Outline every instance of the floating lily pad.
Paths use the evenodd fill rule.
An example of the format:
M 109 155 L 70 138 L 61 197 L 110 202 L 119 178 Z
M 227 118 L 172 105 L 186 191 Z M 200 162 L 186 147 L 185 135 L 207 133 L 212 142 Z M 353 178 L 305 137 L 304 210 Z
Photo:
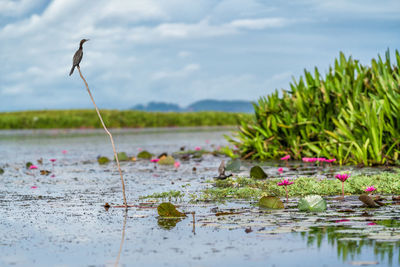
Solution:
M 157 208 L 158 214 L 162 217 L 186 217 L 186 215 L 185 214 L 178 211 L 174 205 L 169 202 L 163 202 L 165 203 L 161 203 Z
M 250 177 L 256 179 L 264 179 L 268 177 L 268 176 L 260 166 L 255 166 L 251 168 L 250 173 Z
M 128 161 L 129 159 L 129 158 L 125 152 L 119 152 L 118 154 L 117 152 L 118 160 L 121 161 Z M 115 158 L 114 159 L 115 161 Z
M 174 158 L 171 156 L 165 156 L 161 158 L 160 159 L 158 162 L 158 164 L 163 165 L 173 165 L 175 162 Z
M 300 199 L 298 203 L 298 207 L 299 211 L 300 211 L 321 212 L 326 210 L 327 208 L 327 204 L 325 199 L 318 195 L 311 195 Z
M 165 218 L 162 217 L 158 218 L 158 225 L 162 228 L 166 230 L 170 230 L 174 228 L 178 222 L 179 222 L 183 219 L 181 218 Z
M 282 209 L 284 208 L 284 204 L 283 203 L 278 197 L 270 196 L 263 196 L 259 201 L 259 206 L 264 208 L 277 209 Z
M 368 195 L 364 194 L 363 194 L 359 196 L 359 200 L 361 201 L 367 206 L 371 208 L 375 208 L 380 206 Z
M 97 159 L 97 160 L 100 165 L 103 165 L 109 163 L 110 160 L 106 157 L 104 156 L 100 157 Z
M 4 169 L 2 168 L 0 168 L 0 175 L 4 173 Z
M 29 167 L 30 167 L 34 164 L 31 162 L 27 162 L 26 164 L 26 168 L 29 169 Z
M 152 158 L 152 154 L 149 152 L 145 150 L 141 151 L 137 156 L 138 159 L 150 159 Z
M 230 160 L 227 164 L 225 168 L 226 171 L 237 172 L 241 171 L 240 170 L 241 165 L 241 161 L 238 159 L 233 159 L 235 160 Z

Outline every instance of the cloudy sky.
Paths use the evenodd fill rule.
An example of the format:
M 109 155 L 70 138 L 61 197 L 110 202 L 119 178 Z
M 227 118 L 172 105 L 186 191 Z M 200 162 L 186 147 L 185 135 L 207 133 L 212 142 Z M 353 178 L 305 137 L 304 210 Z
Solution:
M 91 108 L 91 102 L 77 72 L 68 77 L 74 54 L 81 38 L 91 38 L 84 46 L 84 56 L 81 67 L 98 104 L 102 108 L 126 109 L 136 104 L 152 101 L 162 101 L 186 105 L 201 99 L 254 100 L 279 88 L 288 88 L 292 76 L 299 77 L 305 68 L 309 69 L 318 66 L 324 73 L 341 50 L 368 65 L 369 60 L 389 48 L 393 51 L 400 48 L 400 0 L 300 0 L 296 1 L 260 0 L 87 0 L 0 0 L 0 100 L 0 111 L 35 109 Z

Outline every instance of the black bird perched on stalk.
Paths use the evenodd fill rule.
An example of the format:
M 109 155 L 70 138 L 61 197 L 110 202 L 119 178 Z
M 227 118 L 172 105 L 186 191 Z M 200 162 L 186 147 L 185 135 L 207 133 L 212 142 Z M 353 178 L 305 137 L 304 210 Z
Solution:
M 79 48 L 75 53 L 73 59 L 73 65 L 69 74 L 71 76 L 73 73 L 76 66 L 80 66 L 79 65 L 82 59 L 83 55 L 83 43 L 85 43 L 85 42 L 90 40 L 88 39 L 82 39 L 80 42 L 80 44 Z

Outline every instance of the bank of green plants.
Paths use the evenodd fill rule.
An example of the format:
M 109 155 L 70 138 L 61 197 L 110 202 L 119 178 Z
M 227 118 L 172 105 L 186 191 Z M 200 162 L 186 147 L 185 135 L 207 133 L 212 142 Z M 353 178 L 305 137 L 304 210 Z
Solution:
M 339 164 L 357 164 L 365 166 L 387 164 L 398 164 L 400 148 L 400 54 L 396 49 L 395 54 L 395 61 L 391 61 L 389 50 L 383 59 L 380 55 L 377 59 L 372 59 L 369 65 L 362 65 L 359 61 L 340 53 L 339 57 L 323 76 L 316 67 L 313 72 L 305 70 L 304 75 L 290 84 L 290 89 L 284 90 L 280 94 L 277 90 L 266 97 L 262 97 L 254 104 L 255 116 L 252 121 L 242 121 L 239 131 L 232 137 L 227 138 L 238 148 L 237 153 L 243 158 L 264 160 L 275 159 L 287 155 L 299 160 L 303 157 L 317 157 L 337 158 Z
M 215 112 L 150 112 L 127 110 L 102 110 L 101 113 L 106 124 L 109 128 L 133 128 L 156 127 L 175 127 L 198 126 L 234 126 L 239 124 L 239 121 L 249 121 L 253 115 L 241 113 Z M 102 128 L 94 110 L 46 110 L 44 111 L 36 111 L 6 112 L 0 113 L 0 129 L 43 129 L 66 128 Z

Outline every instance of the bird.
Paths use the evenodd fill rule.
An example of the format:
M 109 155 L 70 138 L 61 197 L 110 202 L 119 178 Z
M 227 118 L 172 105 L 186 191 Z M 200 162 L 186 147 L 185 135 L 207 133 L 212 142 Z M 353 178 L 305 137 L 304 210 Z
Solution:
M 217 179 L 222 180 L 227 179 L 227 178 L 232 176 L 232 174 L 226 175 L 225 172 L 226 171 L 225 162 L 226 161 L 222 160 L 220 165 L 218 169 L 218 173 L 219 173 L 218 177 L 214 177 Z
M 89 39 L 83 39 L 80 41 L 80 45 L 79 48 L 75 53 L 73 59 L 73 64 L 70 72 L 69 75 L 70 76 L 72 75 L 76 66 L 80 67 L 79 66 L 79 65 L 82 59 L 83 55 L 83 44 L 87 41 L 89 41 Z

